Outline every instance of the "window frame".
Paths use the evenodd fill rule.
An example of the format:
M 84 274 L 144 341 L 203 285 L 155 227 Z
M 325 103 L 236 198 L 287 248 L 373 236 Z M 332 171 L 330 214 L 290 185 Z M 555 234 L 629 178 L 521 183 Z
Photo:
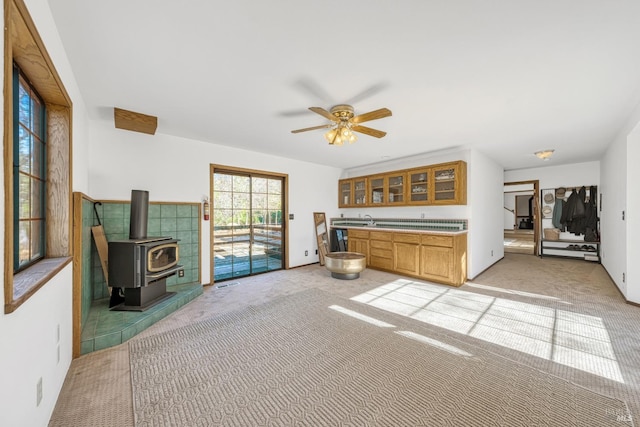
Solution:
M 14 260 L 13 267 L 16 274 L 46 257 L 45 243 L 46 229 L 46 206 L 45 202 L 47 170 L 46 172 L 46 164 L 47 149 L 46 144 L 46 105 L 25 74 L 15 62 L 13 68 L 13 122 L 14 130 L 13 134 L 14 160 L 13 176 L 14 184 Z M 28 197 L 30 204 L 38 203 L 40 207 L 40 216 L 36 219 L 30 211 L 28 218 L 20 218 L 20 178 L 22 174 L 19 165 L 20 128 L 21 124 L 20 114 L 21 112 L 20 91 L 21 86 L 26 89 L 32 106 L 34 98 L 40 106 L 38 113 L 38 126 L 34 126 L 35 120 L 32 109 L 28 112 L 29 122 L 27 131 L 31 133 L 36 142 L 42 144 L 42 148 L 37 165 L 31 164 L 29 176 L 30 182 L 39 180 L 39 196 L 36 201 L 30 190 Z M 20 248 L 20 222 L 26 220 L 30 221 L 41 220 L 42 227 L 38 235 L 40 252 L 36 257 L 31 253 L 32 247 L 32 233 L 29 242 L 29 259 L 21 265 L 19 256 Z M 32 145 L 29 152 L 29 157 L 33 158 L 34 149 Z M 37 173 L 32 172 L 35 165 L 38 169 Z
M 4 46 L 4 135 L 4 236 L 4 314 L 12 313 L 59 273 L 71 260 L 73 242 L 71 238 L 72 222 L 72 102 L 58 74 L 23 0 L 4 0 L 5 41 Z M 45 167 L 47 184 L 45 193 L 44 216 L 48 219 L 45 231 L 45 257 L 18 273 L 14 273 L 14 221 L 13 138 L 14 134 L 13 111 L 13 65 L 14 61 L 22 70 L 39 95 L 46 109 L 45 129 L 47 148 Z M 78 302 L 74 293 L 74 305 Z

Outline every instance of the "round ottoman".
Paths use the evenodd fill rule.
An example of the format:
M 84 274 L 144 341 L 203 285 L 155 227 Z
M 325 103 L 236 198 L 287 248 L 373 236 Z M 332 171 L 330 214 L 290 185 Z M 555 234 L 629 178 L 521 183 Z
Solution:
M 359 273 L 366 268 L 366 258 L 364 254 L 353 252 L 330 252 L 325 255 L 325 267 L 330 271 L 332 278 L 349 280 L 359 278 Z

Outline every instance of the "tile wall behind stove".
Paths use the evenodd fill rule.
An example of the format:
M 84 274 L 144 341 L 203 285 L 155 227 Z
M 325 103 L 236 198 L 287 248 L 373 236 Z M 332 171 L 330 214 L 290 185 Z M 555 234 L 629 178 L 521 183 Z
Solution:
M 200 218 L 201 212 L 199 203 L 179 203 L 149 202 L 147 237 L 171 237 L 179 240 L 179 264 L 184 266 L 184 277 L 173 276 L 167 279 L 167 286 L 178 284 L 200 282 L 200 253 L 199 249 L 200 239 Z M 107 241 L 129 239 L 130 211 L 130 202 L 102 202 L 102 205 L 95 206 L 105 231 Z M 108 292 L 95 244 L 91 243 L 92 251 L 93 299 L 96 300 L 108 297 Z M 96 225 L 95 214 L 92 215 Z

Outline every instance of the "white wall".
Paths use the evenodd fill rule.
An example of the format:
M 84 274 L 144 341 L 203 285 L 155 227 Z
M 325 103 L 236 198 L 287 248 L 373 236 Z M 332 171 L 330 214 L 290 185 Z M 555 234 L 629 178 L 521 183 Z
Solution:
M 602 197 L 602 209 L 600 213 L 601 245 L 601 262 L 623 295 L 627 295 L 626 283 L 622 281 L 623 273 L 626 274 L 627 264 L 627 222 L 622 220 L 622 212 L 627 210 L 627 139 L 625 135 L 616 139 L 609 147 L 601 163 L 602 184 L 600 190 Z
M 468 271 L 468 277 L 472 279 L 504 257 L 503 232 L 503 210 L 504 172 L 502 167 L 477 150 L 471 150 L 468 174 L 468 204 L 470 208 L 468 250 L 469 254 Z
M 318 262 L 318 256 L 314 254 L 317 246 L 312 212 L 325 212 L 328 218 L 337 214 L 338 180 L 342 170 L 219 145 L 161 134 L 149 135 L 117 129 L 111 123 L 93 122 L 91 130 L 90 169 L 90 197 L 103 200 L 130 200 L 132 189 L 148 190 L 150 201 L 199 202 L 210 193 L 210 164 L 216 164 L 288 174 L 289 178 L 289 213 L 294 215 L 294 220 L 289 221 L 289 266 L 293 267 Z M 210 221 L 202 221 L 202 255 L 201 266 L 203 283 L 210 283 Z M 305 250 L 310 254 L 306 257 Z
M 0 336 L 2 340 L 0 355 L 0 364 L 3 368 L 0 384 L 0 426 L 45 426 L 48 422 L 71 362 L 72 352 L 72 265 L 69 264 L 33 296 L 10 315 L 0 311 Z M 73 190 L 84 191 L 88 188 L 88 157 L 86 112 L 54 23 L 46 0 L 24 0 L 67 91 L 73 102 Z M 42 377 L 43 401 L 36 407 L 36 383 Z M 4 196 L 0 200 L 0 226 L 4 235 Z M 4 256 L 0 256 L 0 265 L 4 268 Z M 60 329 L 58 342 L 58 325 Z M 0 281 L 5 280 L 2 274 Z M 60 356 L 58 361 L 58 347 Z
M 513 182 L 535 180 L 539 180 L 539 190 L 550 188 L 599 185 L 600 181 L 600 161 L 588 162 L 554 166 L 542 166 L 538 168 L 534 168 L 504 171 L 504 182 Z
M 638 260 L 640 260 L 640 245 L 638 244 L 640 237 L 640 191 L 637 189 L 640 182 L 640 169 L 638 166 L 638 160 L 640 160 L 640 121 L 629 135 L 627 142 L 627 155 L 626 159 L 627 163 L 626 192 L 627 207 L 625 215 L 626 220 L 627 240 L 625 245 L 627 250 L 626 257 L 627 268 L 626 281 L 626 297 L 628 301 L 640 304 L 640 266 L 638 266 Z

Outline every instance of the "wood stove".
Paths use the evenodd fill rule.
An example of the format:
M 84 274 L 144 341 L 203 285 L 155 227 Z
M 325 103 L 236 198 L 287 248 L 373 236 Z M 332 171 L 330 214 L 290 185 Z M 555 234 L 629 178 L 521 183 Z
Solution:
M 170 237 L 147 237 L 148 205 L 148 191 L 132 190 L 130 230 L 130 239 L 110 241 L 108 245 L 108 265 L 109 283 L 112 287 L 111 310 L 142 311 L 174 295 L 174 293 L 166 291 L 166 279 L 178 273 L 183 268 L 179 263 L 179 251 L 178 240 Z M 113 292 L 119 292 L 115 299 Z

